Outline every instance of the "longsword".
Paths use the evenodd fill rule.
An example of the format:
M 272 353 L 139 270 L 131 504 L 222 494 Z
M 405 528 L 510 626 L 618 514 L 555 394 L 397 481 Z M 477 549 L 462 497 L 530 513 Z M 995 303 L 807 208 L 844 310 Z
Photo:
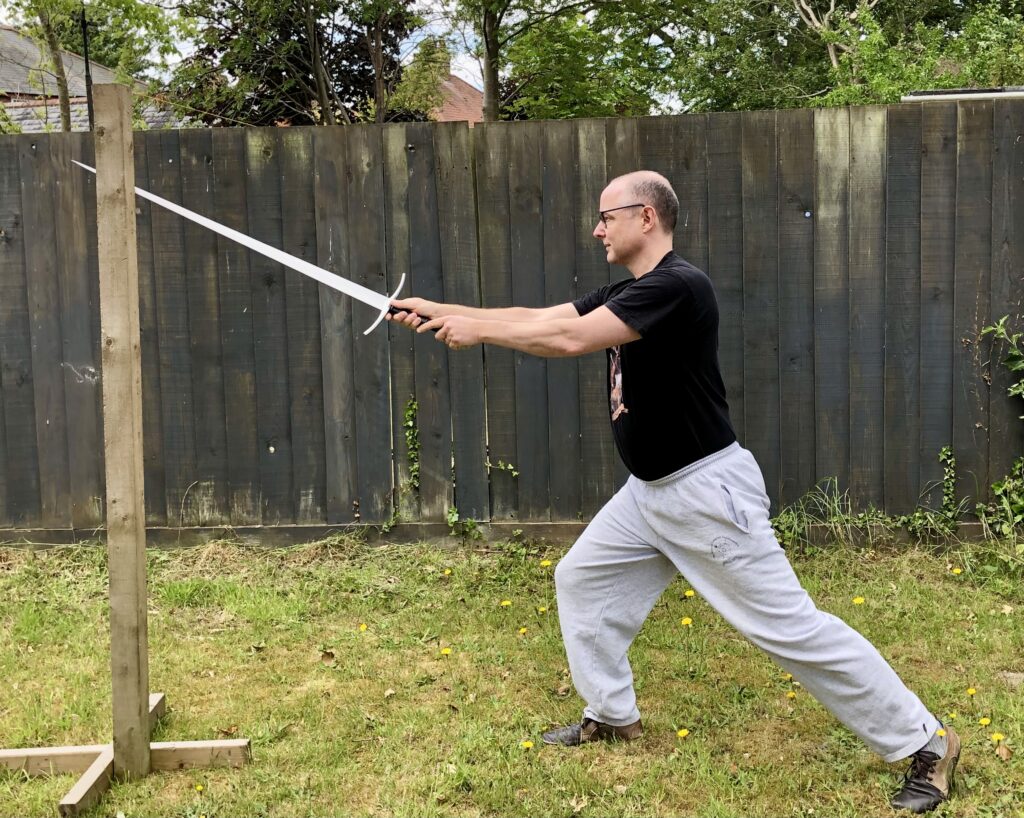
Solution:
M 192 211 L 140 188 L 134 187 L 136 194 L 186 219 L 194 222 L 306 276 L 379 310 L 377 318 L 363 334 L 368 335 L 389 312 L 393 314 L 402 311 L 390 305 L 391 300 L 403 289 L 405 278 L 404 272 L 394 294 L 389 297 L 376 292 L 358 283 L 345 278 Z M 75 160 L 70 161 L 95 175 L 96 169 Z

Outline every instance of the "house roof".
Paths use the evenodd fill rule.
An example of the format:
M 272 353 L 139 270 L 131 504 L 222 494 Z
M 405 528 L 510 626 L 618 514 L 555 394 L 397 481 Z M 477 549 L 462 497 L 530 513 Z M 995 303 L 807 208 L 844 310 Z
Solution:
M 46 67 L 47 58 L 33 39 L 8 26 L 0 26 L 0 96 L 19 97 L 56 97 L 58 92 L 54 72 Z M 70 52 L 63 51 L 61 56 L 68 82 L 70 97 L 84 97 L 86 93 L 85 82 L 85 63 L 83 58 Z M 112 83 L 118 81 L 115 72 L 90 60 L 90 69 L 94 83 Z
M 483 93 L 471 85 L 455 75 L 450 75 L 441 85 L 441 90 L 444 96 L 444 102 L 435 113 L 437 121 L 447 122 L 458 121 L 481 122 L 483 118 Z

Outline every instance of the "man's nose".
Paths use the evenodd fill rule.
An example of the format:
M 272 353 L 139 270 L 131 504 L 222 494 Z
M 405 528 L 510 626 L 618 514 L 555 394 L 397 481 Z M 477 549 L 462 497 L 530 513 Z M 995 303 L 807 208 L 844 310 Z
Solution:
M 592 235 L 596 238 L 602 238 L 605 233 L 605 229 L 604 225 L 602 221 L 598 221 L 593 231 Z

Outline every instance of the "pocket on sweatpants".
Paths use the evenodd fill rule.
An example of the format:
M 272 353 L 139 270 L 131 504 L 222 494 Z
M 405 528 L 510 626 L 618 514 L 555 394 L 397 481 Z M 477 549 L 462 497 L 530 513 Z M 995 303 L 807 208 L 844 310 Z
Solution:
M 738 492 L 724 483 L 719 483 L 719 487 L 726 519 L 731 522 L 745 534 L 749 534 L 751 521 L 747 510 Z

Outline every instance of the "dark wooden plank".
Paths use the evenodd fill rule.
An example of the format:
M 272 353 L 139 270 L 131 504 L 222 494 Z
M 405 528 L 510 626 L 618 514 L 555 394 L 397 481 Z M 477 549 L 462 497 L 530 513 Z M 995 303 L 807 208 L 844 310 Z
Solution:
M 64 392 L 63 355 L 60 319 L 60 296 L 57 272 L 57 240 L 53 215 L 54 169 L 51 162 L 49 144 L 52 136 L 38 134 L 18 139 L 22 200 L 25 235 L 32 237 L 24 246 L 32 352 L 32 370 L 35 393 L 36 433 L 40 479 L 41 523 L 49 527 L 65 527 L 71 524 L 71 510 L 66 408 Z
M 153 256 L 152 211 L 156 206 L 142 197 L 136 197 L 137 252 L 140 302 L 140 334 L 142 365 L 142 374 L 144 470 L 144 490 L 147 525 L 167 525 L 167 514 L 163 431 L 161 410 L 162 402 L 156 294 L 156 275 Z M 152 132 L 134 134 L 134 152 L 137 185 L 141 187 L 148 184 L 148 151 L 156 142 Z M 86 224 L 95 225 L 94 214 Z
M 780 264 L 785 271 L 779 277 L 781 426 L 780 431 L 781 504 L 791 504 L 814 486 L 816 473 L 815 374 L 814 342 L 815 200 L 815 146 L 814 113 L 809 110 L 779 111 L 778 119 L 779 159 L 779 234 Z
M 249 261 L 252 303 L 257 405 L 257 418 L 260 485 L 260 516 L 265 525 L 281 524 L 294 519 L 287 326 L 286 315 L 285 267 L 261 255 L 250 253 Z M 249 231 L 273 247 L 282 247 L 281 173 L 279 132 L 273 129 L 251 129 L 246 131 L 246 202 Z
M 157 326 L 160 367 L 167 515 L 168 524 L 177 525 L 196 525 L 207 516 L 203 509 L 205 494 L 196 490 L 195 422 L 192 409 L 193 395 L 183 220 L 162 208 L 152 208 L 151 213 L 153 265 L 155 270 Z M 172 201 L 181 201 L 179 140 L 177 131 L 163 131 L 154 134 L 147 146 L 148 184 L 138 185 Z
M 581 510 L 585 520 L 590 520 L 611 496 L 615 486 L 615 465 L 618 460 L 609 420 L 607 352 L 602 350 L 583 357 L 579 361 L 580 416 L 581 432 Z M 606 128 L 604 120 L 581 120 L 576 122 L 576 144 L 577 166 L 575 241 L 576 291 L 581 296 L 608 284 L 611 274 L 603 245 L 594 236 L 601 193 L 607 183 Z
M 849 343 L 849 184 L 850 167 L 849 114 L 848 109 L 832 108 L 815 111 L 816 205 L 814 243 L 814 331 L 816 432 L 816 481 L 835 480 L 839 491 L 848 490 L 851 440 L 849 405 L 850 398 L 849 385 L 850 362 Z
M 921 229 L 920 448 L 920 501 L 933 508 L 941 508 L 943 467 L 938 458 L 941 449 L 952 444 L 954 265 L 955 252 L 957 104 L 953 102 L 936 102 L 922 106 Z
M 32 137 L 0 138 L 0 399 L 5 437 L 5 453 L 0 465 L 4 478 L 6 500 L 0 518 L 1 524 L 24 527 L 39 525 L 41 521 L 38 459 L 35 430 L 35 418 L 27 286 L 24 251 L 25 237 L 18 156 L 21 142 Z
M 392 405 L 391 409 L 395 496 L 394 500 L 397 519 L 404 521 L 418 520 L 420 516 L 417 467 L 408 437 L 407 416 L 415 403 L 415 374 L 414 370 L 416 334 L 403 327 L 388 323 Z M 408 166 L 404 124 L 395 124 L 384 127 L 385 183 L 385 230 L 387 238 L 387 264 L 388 292 L 393 294 L 405 276 L 400 296 L 409 295 L 411 283 L 409 279 L 410 240 L 408 202 Z
M 742 120 L 742 173 L 744 294 L 745 422 L 747 446 L 760 464 L 769 497 L 776 508 L 779 499 L 780 437 L 778 260 L 778 215 L 776 115 L 774 111 L 744 113 Z
M 514 126 L 504 123 L 481 123 L 473 131 L 479 234 L 482 306 L 489 308 L 512 307 L 512 283 L 513 271 L 511 255 L 509 209 L 508 140 Z M 486 397 L 488 460 L 492 464 L 489 476 L 492 520 L 514 520 L 518 515 L 517 499 L 519 478 L 498 464 L 515 467 L 517 461 L 515 363 L 515 352 L 501 347 L 489 346 L 484 351 L 486 374 Z
M 719 361 L 726 390 L 732 424 L 740 442 L 746 445 L 744 382 L 745 378 L 743 305 L 743 217 L 741 144 L 742 136 L 742 115 L 738 113 L 715 113 L 709 115 L 707 131 L 708 222 L 709 226 L 708 247 L 708 273 L 714 285 L 720 313 L 719 340 Z
M 992 252 L 992 190 L 993 106 L 990 100 L 958 102 L 956 173 L 956 207 L 954 280 L 953 407 L 952 444 L 957 463 L 957 497 L 967 499 L 972 507 L 988 494 L 988 433 L 991 372 L 987 344 L 981 341 L 980 334 L 990 315 Z
M 184 223 L 185 261 L 188 284 L 188 311 L 193 383 L 193 409 L 195 420 L 197 484 L 192 491 L 203 507 L 200 525 L 229 521 L 228 504 L 226 423 L 224 403 L 223 372 L 219 307 L 219 286 L 217 266 L 217 236 L 213 232 L 190 221 Z M 193 129 L 180 132 L 180 141 L 182 205 L 194 211 L 215 219 L 212 145 L 210 130 Z
M 674 233 L 674 248 L 677 253 L 705 272 L 708 265 L 708 190 L 707 167 L 707 115 L 645 117 L 638 120 L 639 164 L 645 169 L 659 172 L 671 182 L 679 200 L 679 216 Z
M 352 522 L 356 495 L 356 455 L 354 407 L 351 398 L 354 387 L 351 306 L 347 298 L 328 287 L 320 285 L 320 311 L 324 413 L 326 479 L 326 516 L 329 523 Z M 318 265 L 339 274 L 346 263 L 348 234 L 344 229 L 346 204 L 344 171 L 346 151 L 343 128 L 318 131 L 314 138 L 315 190 Z
M 639 130 L 637 119 L 628 119 L 616 118 L 606 120 L 606 156 L 607 164 L 606 185 L 616 177 L 641 169 Z M 616 456 L 613 461 L 613 488 L 617 489 L 626 483 L 629 473 L 620 457 Z M 614 281 L 626 278 L 631 275 L 628 270 L 620 266 L 615 266 L 610 269 L 610 280 Z
M 918 500 L 920 468 L 920 403 L 919 399 L 920 285 L 921 105 L 889 106 L 887 137 L 885 394 L 885 510 L 891 514 L 906 513 L 914 508 Z
M 544 216 L 543 261 L 545 280 L 545 303 L 551 305 L 567 303 L 576 298 L 575 244 L 576 240 L 575 147 L 575 125 L 570 121 L 546 122 L 542 145 L 542 183 Z M 552 358 L 547 361 L 548 423 L 549 428 L 551 512 L 553 520 L 576 520 L 581 509 L 581 481 L 580 470 L 581 446 L 579 366 L 577 358 Z M 584 210 L 578 218 L 588 219 Z
M 1008 314 L 1010 331 L 1024 331 L 1024 195 L 1024 105 L 1021 100 L 995 100 L 994 105 L 993 198 L 993 247 L 991 279 L 991 323 Z M 1009 473 L 1014 462 L 1024 454 L 1024 407 L 1019 397 L 1010 397 L 1006 390 L 1019 380 L 1021 373 L 1011 373 L 1003 363 L 1007 349 L 1000 343 L 992 346 L 992 374 L 989 435 L 989 484 L 1001 480 Z
M 220 325 L 226 423 L 228 497 L 230 519 L 233 525 L 258 524 L 261 520 L 260 489 L 261 485 L 256 386 L 253 292 L 251 284 L 250 253 L 238 243 L 223 237 L 217 237 L 220 309 Z M 247 199 L 246 130 L 217 127 L 212 133 L 214 187 L 218 221 L 244 233 L 249 233 Z
M 442 521 L 454 500 L 451 469 L 452 448 L 451 411 L 447 349 L 433 339 L 420 337 L 415 344 L 415 371 L 418 435 L 420 447 L 420 490 L 421 518 L 425 521 Z M 444 301 L 436 190 L 436 171 L 431 126 L 423 122 L 407 125 L 409 218 L 411 295 L 434 301 Z
M 886 109 L 881 106 L 850 108 L 850 179 L 849 218 L 851 242 L 849 247 L 850 311 L 850 497 L 856 508 L 882 507 L 884 490 L 884 407 L 885 232 Z
M 99 359 L 94 354 L 94 334 L 99 331 L 92 321 L 88 231 L 94 229 L 95 221 L 87 222 L 86 197 L 96 198 L 93 178 L 71 164 L 71 160 L 85 161 L 83 150 L 86 137 L 82 134 L 63 134 L 50 139 L 51 160 L 55 171 L 53 195 L 53 217 L 57 242 L 56 272 L 58 277 L 60 300 L 59 318 L 62 337 L 65 408 L 68 426 L 68 452 L 72 525 L 77 529 L 102 525 L 105 516 L 103 480 L 103 446 Z
M 302 524 L 316 523 L 325 520 L 325 469 L 319 284 L 296 271 L 286 270 L 285 274 L 287 334 L 293 490 L 296 522 Z M 314 197 L 313 128 L 291 128 L 282 130 L 280 159 L 282 212 L 288 215 L 283 221 L 283 250 L 314 264 L 317 254 Z
M 357 302 L 353 307 L 352 345 L 354 352 L 354 400 L 357 437 L 357 485 L 360 521 L 368 523 L 382 523 L 390 517 L 393 490 L 393 471 L 391 457 L 391 425 L 386 330 L 380 326 L 369 335 L 363 334 L 377 317 L 377 310 Z M 347 129 L 348 143 L 347 185 L 348 205 L 347 229 L 354 240 L 349 240 L 347 269 L 340 271 L 342 275 L 382 294 L 387 291 L 384 206 L 383 153 L 382 131 L 379 127 L 362 126 Z
M 465 122 L 439 124 L 434 131 L 435 154 L 437 158 L 437 189 L 445 301 L 481 307 L 476 218 L 473 181 L 473 159 L 469 127 Z M 455 480 L 455 502 L 462 518 L 484 520 L 490 517 L 487 458 L 483 347 L 454 351 L 449 355 Z
M 544 243 L 542 148 L 544 123 L 518 123 L 512 131 L 509 143 L 509 180 L 511 253 L 516 265 L 512 282 L 513 302 L 518 306 L 534 308 L 546 306 L 543 251 Z M 516 413 L 520 515 L 523 520 L 550 520 L 550 489 L 549 408 L 547 388 L 547 362 L 542 358 L 516 352 Z

